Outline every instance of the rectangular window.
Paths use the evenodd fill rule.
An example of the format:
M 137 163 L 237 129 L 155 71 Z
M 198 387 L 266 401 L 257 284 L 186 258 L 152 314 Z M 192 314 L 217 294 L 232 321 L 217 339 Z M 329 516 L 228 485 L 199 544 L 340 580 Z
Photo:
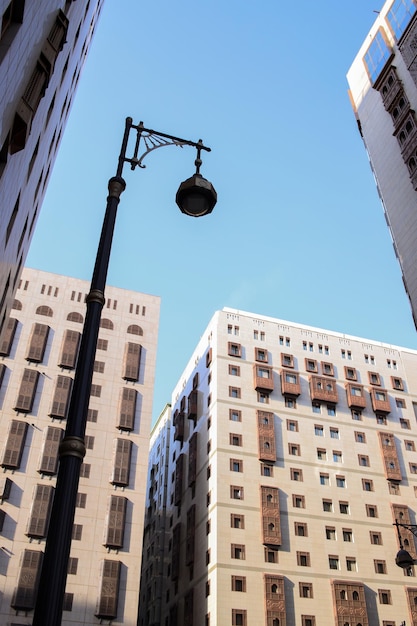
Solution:
M 372 518 L 376 518 L 378 517 L 378 513 L 376 505 L 372 505 L 366 504 L 366 512 L 367 516 Z
M 347 502 L 339 502 L 339 512 L 342 514 L 349 514 L 349 503 Z
M 247 626 L 247 612 L 246 610 L 238 609 L 232 609 L 232 626 Z
M 231 578 L 231 590 L 233 591 L 242 592 L 246 592 L 246 577 L 244 576 L 238 576 L 232 575 Z
M 25 443 L 28 426 L 26 422 L 12 419 L 9 425 L 9 430 L 1 464 L 2 468 L 17 469 L 20 467 L 21 460 Z
M 81 540 L 82 538 L 82 536 L 83 526 L 79 524 L 73 524 L 72 533 L 72 540 Z
M 266 547 L 264 549 L 264 556 L 265 562 L 270 563 L 278 563 L 278 550 L 274 550 Z
M 123 375 L 122 377 L 126 380 L 135 382 L 139 380 L 142 346 L 139 344 L 131 342 L 127 342 L 125 349 Z
M 404 441 L 405 449 L 408 451 L 415 451 L 415 445 L 414 441 L 406 440 Z
M 243 472 L 243 461 L 241 460 L 234 459 L 230 459 L 230 471 L 237 472 Z
M 239 529 L 243 529 L 245 528 L 244 519 L 244 515 L 240 514 L 233 514 L 232 512 L 231 517 L 231 527 L 234 528 Z
M 233 433 L 229 433 L 229 444 L 231 445 L 238 446 L 242 446 L 242 435 Z
M 402 429 L 410 429 L 410 422 L 408 419 L 400 418 L 400 425 Z
M 318 414 L 322 413 L 321 412 L 321 407 L 320 403 L 316 402 L 313 402 L 312 405 L 312 412 Z
M 366 436 L 364 432 L 361 432 L 355 431 L 354 436 L 355 434 L 355 441 L 361 443 L 366 443 Z
M 296 555 L 297 559 L 297 565 L 305 567 L 309 567 L 311 566 L 310 557 L 310 553 L 308 552 L 303 552 L 297 551 Z
M 342 530 L 343 536 L 343 541 L 346 542 L 352 542 L 353 540 L 353 534 L 351 529 L 344 529 Z
M 244 560 L 245 560 L 245 545 L 241 544 L 231 544 L 231 558 L 235 559 Z
M 50 328 L 45 324 L 35 323 L 32 328 L 32 332 L 29 346 L 28 351 L 26 356 L 26 360 L 33 362 L 38 363 L 42 362 L 44 355 L 45 351 Z
M 241 344 L 238 343 L 228 342 L 228 355 L 231 356 L 237 357 L 241 358 Z
M 373 485 L 373 481 L 369 479 L 362 479 L 362 487 L 364 491 L 372 491 L 374 490 Z
M 240 366 L 234 365 L 230 365 L 229 363 L 228 369 L 229 375 L 238 376 L 240 376 Z
M 294 420 L 288 420 L 287 418 L 287 430 L 294 432 L 298 432 L 298 421 Z
M 34 609 L 42 562 L 43 553 L 39 550 L 32 550 L 24 549 L 20 563 L 19 575 L 17 585 L 14 590 L 11 602 L 11 606 L 17 611 L 22 611 L 26 612 Z
M 300 456 L 300 446 L 299 444 L 289 443 L 288 446 L 290 455 Z
M 73 330 L 66 330 L 64 336 L 59 360 L 58 365 L 63 368 L 68 369 L 74 369 L 76 364 L 81 336 L 80 332 Z
M 346 567 L 347 571 L 353 572 L 357 571 L 357 566 L 356 559 L 353 557 L 346 557 Z
M 313 588 L 312 583 L 300 582 L 299 583 L 299 596 L 302 598 L 313 598 Z
M 114 458 L 112 476 L 110 481 L 113 485 L 124 486 L 129 486 L 130 465 L 132 449 L 132 441 L 127 439 L 118 438 L 115 442 Z
M 382 537 L 381 532 L 374 531 L 370 531 L 370 540 L 371 544 L 376 545 L 382 545 Z
M 124 536 L 127 502 L 127 498 L 121 496 L 111 495 L 109 501 L 106 522 L 106 535 L 104 544 L 107 549 L 123 549 Z
M 340 451 L 333 451 L 333 461 L 337 463 L 341 463 L 342 461 L 342 452 Z
M 322 504 L 324 513 L 325 512 L 332 512 L 333 510 L 333 506 L 332 501 L 327 499 L 323 499 Z
M 374 560 L 374 565 L 375 573 L 380 574 L 385 574 L 387 573 L 386 564 L 385 560 Z
M 345 488 L 346 486 L 346 480 L 344 476 L 336 476 L 336 486 L 340 488 Z
M 306 523 L 298 522 L 294 522 L 295 534 L 297 536 L 307 537 L 308 535 L 308 528 Z
M 325 530 L 326 536 L 326 540 L 336 540 L 336 531 L 335 527 L 328 527 L 326 526 Z
M 17 400 L 14 409 L 19 412 L 30 413 L 32 409 L 39 377 L 39 371 L 25 368 L 23 374 L 19 391 Z
M 260 467 L 262 476 L 272 477 L 273 475 L 273 465 L 270 465 L 265 463 L 261 463 Z
M 328 559 L 329 563 L 329 568 L 333 570 L 338 570 L 339 568 L 339 560 L 338 556 L 333 555 L 329 555 Z
M 244 491 L 242 486 L 235 486 L 231 485 L 230 488 L 230 496 L 232 499 L 243 500 L 244 498 Z
M 70 400 L 73 381 L 72 377 L 59 375 L 58 374 L 53 398 L 51 410 L 49 414 L 52 417 L 60 419 L 66 419 Z
M 334 439 L 339 439 L 339 432 L 338 428 L 330 428 L 330 437 Z
M 48 426 L 45 432 L 40 463 L 38 471 L 40 474 L 53 475 L 57 473 L 58 465 L 58 456 L 59 446 L 62 440 L 64 434 L 64 430 L 60 428 Z
M 324 362 L 322 362 L 322 371 L 323 375 L 332 376 L 334 376 L 334 367 L 332 363 Z
M 416 10 L 416 7 L 413 0 L 395 0 L 392 5 L 386 17 L 393 33 L 397 41 L 398 41 L 405 30 Z
M 237 399 L 241 397 L 241 389 L 236 387 L 229 386 L 229 397 L 235 398 Z
M 324 429 L 322 425 L 315 425 L 314 427 L 316 437 L 317 436 L 324 436 Z
M 124 387 L 121 392 L 120 405 L 117 426 L 120 430 L 133 431 L 135 424 L 135 419 L 137 399 L 137 390 L 131 387 Z
M 117 614 L 118 599 L 120 583 L 121 565 L 121 561 L 112 560 L 108 559 L 104 559 L 101 564 L 101 569 L 99 583 L 99 591 L 98 604 L 96 609 L 95 616 L 100 620 L 112 620 L 116 618 Z
M 297 495 L 293 494 L 292 497 L 293 506 L 296 508 L 305 508 L 305 497 L 302 495 Z
M 91 386 L 91 390 L 90 395 L 96 397 L 101 397 L 101 389 L 102 389 L 101 385 L 93 384 Z
M 362 420 L 362 414 L 360 410 L 353 410 L 352 408 L 351 412 L 351 416 L 353 420 L 360 421 Z
M 369 467 L 370 463 L 369 458 L 367 455 L 358 455 L 358 459 L 359 465 L 365 467 Z
M 46 537 L 52 504 L 54 489 L 52 485 L 36 485 L 31 507 L 26 533 L 29 538 L 41 539 Z
M 231 409 L 229 409 L 229 420 L 233 421 L 240 422 L 242 421 L 241 416 L 241 410 Z
M 267 350 L 259 348 L 255 348 L 255 360 L 263 362 L 268 362 L 268 354 Z
M 287 408 L 296 409 L 297 407 L 297 403 L 295 398 L 292 398 L 288 396 L 285 396 L 284 400 L 286 409 Z
M 303 480 L 303 473 L 301 469 L 290 468 L 290 472 L 291 480 L 302 482 Z
M 329 474 L 320 473 L 320 484 L 323 485 L 328 486 L 330 483 Z
M 288 367 L 293 368 L 294 366 L 294 359 L 293 355 L 281 353 L 281 363 L 284 367 Z
M 98 350 L 107 351 L 108 347 L 108 340 L 99 338 L 97 344 L 97 348 Z

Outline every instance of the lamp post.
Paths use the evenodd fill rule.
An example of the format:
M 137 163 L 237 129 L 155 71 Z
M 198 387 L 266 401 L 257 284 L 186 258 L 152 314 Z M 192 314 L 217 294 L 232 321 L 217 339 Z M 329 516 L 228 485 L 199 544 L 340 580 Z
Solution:
M 67 421 L 65 434 L 59 449 L 59 468 L 50 520 L 33 621 L 33 626 L 60 626 L 62 618 L 63 604 L 80 472 L 80 468 L 86 451 L 84 440 L 96 349 L 102 309 L 105 301 L 104 293 L 118 204 L 126 185 L 122 176 L 124 164 L 129 163 L 133 171 L 136 167 L 144 168 L 143 159 L 151 152 L 158 148 L 170 145 L 195 147 L 198 153 L 195 162 L 196 172 L 180 185 L 175 200 L 182 212 L 189 216 L 198 217 L 211 213 L 217 201 L 217 195 L 213 186 L 200 173 L 202 150 L 210 151 L 201 140 L 194 142 L 145 128 L 142 122 L 136 126 L 129 116 L 126 121 L 116 175 L 109 180 L 107 204 L 89 293 L 86 299 L 86 313 Z M 137 131 L 132 157 L 126 157 L 131 130 Z M 140 154 L 142 140 L 144 152 Z
M 403 540 L 401 535 L 400 528 L 403 528 L 409 531 L 417 538 L 417 525 L 411 524 L 407 524 L 401 523 L 396 519 L 393 525 L 396 526 L 398 539 L 400 547 L 395 559 L 396 564 L 403 569 L 408 569 L 416 563 L 415 559 L 411 555 L 404 547 Z

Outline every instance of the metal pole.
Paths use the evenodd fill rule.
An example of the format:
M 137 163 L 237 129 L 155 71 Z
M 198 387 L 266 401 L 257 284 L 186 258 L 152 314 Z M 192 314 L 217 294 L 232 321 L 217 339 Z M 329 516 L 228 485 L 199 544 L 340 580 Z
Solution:
M 102 308 L 104 304 L 104 291 L 118 206 L 121 194 L 126 186 L 122 176 L 122 172 L 128 138 L 132 120 L 127 118 L 117 172 L 117 176 L 110 179 L 106 210 L 102 228 L 90 290 L 86 300 L 87 308 L 74 382 L 69 409 L 65 435 L 59 450 L 59 468 L 55 492 L 33 620 L 33 626 L 59 626 L 61 622 L 76 503 L 81 465 L 85 454 L 84 440 L 96 349 Z

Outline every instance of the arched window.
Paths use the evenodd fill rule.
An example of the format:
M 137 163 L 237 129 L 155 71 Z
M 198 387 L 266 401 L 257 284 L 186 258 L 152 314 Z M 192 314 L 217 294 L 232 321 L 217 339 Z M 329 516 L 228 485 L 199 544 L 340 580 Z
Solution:
M 278 592 L 278 586 L 275 584 L 274 583 L 271 587 L 271 592 L 275 594 Z
M 53 312 L 51 308 L 49 306 L 43 305 L 41 306 L 39 306 L 36 310 L 36 314 L 43 315 L 48 317 L 52 317 L 53 316 Z
M 270 448 L 270 444 L 267 440 L 264 444 L 264 448 L 265 450 L 269 450 Z
M 272 532 L 275 530 L 275 526 L 272 522 L 268 524 L 268 529 L 271 533 Z
M 135 324 L 131 324 L 133 325 L 129 325 L 127 329 L 127 333 L 128 333 L 141 336 L 143 335 L 143 331 L 141 327 Z
M 278 618 L 274 618 L 272 624 L 272 626 L 280 626 L 280 622 Z
M 76 312 L 70 312 L 67 317 L 67 321 L 70 321 L 78 323 L 83 323 L 83 317 L 80 313 Z
M 341 590 L 340 593 L 340 599 L 342 600 L 346 600 L 346 592 L 345 590 Z
M 100 327 L 106 329 L 111 330 L 115 329 L 114 328 L 113 322 L 109 319 L 105 318 L 102 318 L 100 322 Z
M 359 593 L 357 591 L 353 591 L 352 598 L 353 596 L 353 600 L 358 601 L 359 599 Z
M 414 156 L 410 158 L 408 164 L 410 172 L 414 172 L 416 168 L 416 161 L 414 157 Z
M 273 497 L 272 496 L 271 494 L 268 494 L 266 500 L 267 498 L 267 502 L 269 503 L 272 502 Z
M 21 310 L 22 310 L 22 304 L 19 300 L 15 299 L 13 302 L 12 309 Z

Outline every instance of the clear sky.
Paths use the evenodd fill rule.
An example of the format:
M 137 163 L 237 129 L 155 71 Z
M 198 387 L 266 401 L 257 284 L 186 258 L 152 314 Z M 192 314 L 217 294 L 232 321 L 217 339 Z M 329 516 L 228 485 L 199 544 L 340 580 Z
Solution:
M 90 280 L 107 196 L 107 181 L 115 173 L 126 116 L 147 127 L 196 141 L 201 137 L 213 152 L 203 155 L 202 174 L 215 185 L 219 201 L 211 216 L 197 219 L 182 215 L 174 203 L 178 184 L 193 174 L 195 153 L 191 148 L 166 147 L 147 156 L 145 170 L 124 170 L 127 187 L 120 204 L 108 280 L 108 284 L 162 296 L 162 305 L 153 417 L 157 418 L 214 311 L 226 306 L 402 346 L 417 348 L 417 338 L 398 266 L 365 151 L 349 101 L 345 75 L 379 10 L 383 0 L 351 0 L 342 4 L 329 0 L 279 1 L 217 0 L 173 2 L 169 0 L 105 0 L 96 35 L 83 73 L 27 261 L 29 267 Z

